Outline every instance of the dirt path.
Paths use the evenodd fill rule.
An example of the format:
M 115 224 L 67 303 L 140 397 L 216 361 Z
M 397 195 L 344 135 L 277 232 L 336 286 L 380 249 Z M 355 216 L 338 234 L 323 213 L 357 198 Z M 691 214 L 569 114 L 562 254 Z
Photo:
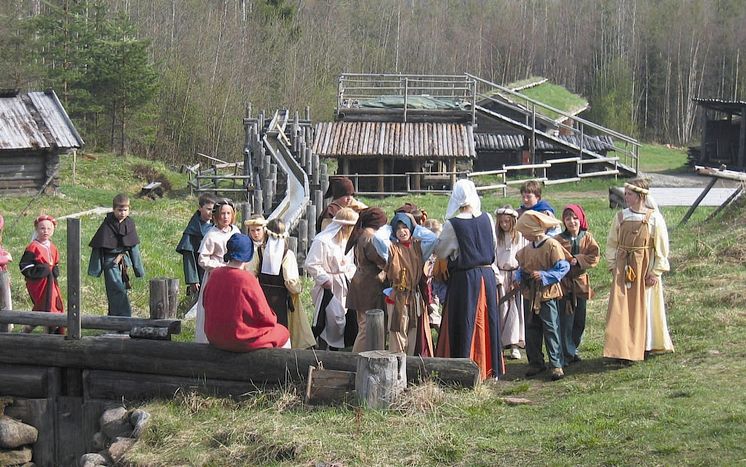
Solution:
M 698 175 L 694 173 L 683 172 L 674 174 L 652 173 L 644 173 L 642 176 L 651 180 L 651 186 L 659 188 L 668 187 L 680 187 L 684 188 L 703 187 L 707 185 L 710 181 L 710 177 Z M 731 180 L 719 179 L 713 188 L 731 188 L 737 186 L 739 182 Z

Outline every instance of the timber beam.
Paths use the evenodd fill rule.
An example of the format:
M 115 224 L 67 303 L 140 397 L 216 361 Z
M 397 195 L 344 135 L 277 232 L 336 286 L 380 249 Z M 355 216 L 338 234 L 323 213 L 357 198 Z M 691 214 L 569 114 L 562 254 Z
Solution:
M 129 331 L 136 327 L 167 328 L 169 334 L 179 334 L 181 330 L 181 321 L 170 319 L 149 319 L 115 316 L 81 315 L 82 328 L 116 331 Z M 34 311 L 14 311 L 0 310 L 0 324 L 13 324 L 39 326 L 54 327 L 67 326 L 68 318 L 66 314 Z
M 105 337 L 84 337 L 79 340 L 66 340 L 60 336 L 11 333 L 0 333 L 0 363 L 117 371 L 158 375 L 236 381 L 248 381 L 257 384 L 281 384 L 291 381 L 300 382 L 305 380 L 310 366 L 321 367 L 332 370 L 356 371 L 358 355 L 354 353 L 305 350 L 264 349 L 243 353 L 226 352 L 205 344 L 178 342 L 123 339 L 113 339 Z M 479 369 L 471 359 L 407 357 L 407 379 L 411 382 L 431 379 L 440 383 L 471 388 L 479 382 Z

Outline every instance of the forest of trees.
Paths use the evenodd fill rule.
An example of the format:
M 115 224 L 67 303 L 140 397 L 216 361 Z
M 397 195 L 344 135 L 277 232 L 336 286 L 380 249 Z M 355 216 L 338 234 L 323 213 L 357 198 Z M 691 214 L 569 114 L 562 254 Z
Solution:
M 54 88 L 91 148 L 129 152 L 178 163 L 193 159 L 198 151 L 225 159 L 238 158 L 243 140 L 242 116 L 249 101 L 255 109 L 310 108 L 313 120 L 330 120 L 336 100 L 337 76 L 342 72 L 457 74 L 468 72 L 501 84 L 538 74 L 590 99 L 589 119 L 644 140 L 684 145 L 696 140 L 700 123 L 692 97 L 710 97 L 746 100 L 746 0 L 177 0 L 5 0 L 0 3 L 0 88 L 17 88 L 25 91 Z

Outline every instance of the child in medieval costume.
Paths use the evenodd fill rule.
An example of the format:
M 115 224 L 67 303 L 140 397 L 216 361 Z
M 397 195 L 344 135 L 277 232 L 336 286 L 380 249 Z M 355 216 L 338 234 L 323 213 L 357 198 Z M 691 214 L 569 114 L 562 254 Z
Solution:
M 327 190 L 324 196 L 326 198 L 332 198 L 330 204 L 325 207 L 319 215 L 316 221 L 316 231 L 320 232 L 326 228 L 340 209 L 347 207 L 352 209 L 358 213 L 367 207 L 365 204 L 354 198 L 355 191 L 353 183 L 348 177 L 342 176 L 331 176 L 328 181 L 329 183 Z
M 519 217 L 525 212 L 531 210 L 539 212 L 551 217 L 556 217 L 554 209 L 546 200 L 542 199 L 542 183 L 536 180 L 530 180 L 523 183 L 520 188 L 522 203 L 520 207 L 517 211 Z M 561 232 L 560 223 L 546 232 L 548 236 L 553 237 Z
M 288 236 L 284 223 L 278 219 L 273 219 L 266 223 L 266 241 L 257 251 L 259 258 L 259 271 L 258 280 L 264 293 L 268 303 L 277 316 L 278 323 L 289 329 L 293 349 L 306 349 L 315 345 L 315 339 L 311 330 L 309 321 L 299 299 L 302 291 L 302 283 L 300 279 L 296 257 L 293 251 L 289 249 L 287 240 Z
M 432 253 L 424 265 L 424 273 L 426 278 L 429 297 L 430 301 L 428 305 L 430 327 L 439 331 L 442 319 L 442 307 L 445 302 L 447 293 L 447 284 L 442 278 L 441 274 L 436 274 L 436 268 L 447 269 L 447 262 L 440 260 Z M 442 231 L 442 223 L 436 219 L 427 218 L 422 225 L 439 237 Z M 441 261 L 440 265 L 437 263 Z
M 497 227 L 495 263 L 498 270 L 501 285 L 497 286 L 503 288 L 502 295 L 508 294 L 513 283 L 512 276 L 519 266 L 516 256 L 517 252 L 528 244 L 521 234 L 515 229 L 518 213 L 511 206 L 507 205 L 495 211 Z M 508 351 L 507 357 L 513 359 L 521 359 L 521 354 L 519 348 L 525 347 L 525 327 L 522 296 L 516 292 L 512 297 L 505 300 L 500 306 L 500 331 L 502 347 Z
M 329 350 L 337 350 L 353 345 L 357 332 L 357 321 L 354 315 L 347 316 L 346 300 L 348 292 L 348 285 L 356 270 L 352 251 L 345 253 L 345 247 L 348 239 L 358 218 L 358 214 L 350 208 L 342 208 L 335 215 L 331 223 L 315 237 L 309 250 L 305 262 L 306 271 L 314 281 L 314 286 L 311 292 L 315 307 L 312 329 L 315 337 L 320 338 Z
M 211 271 L 212 279 L 205 282 L 203 298 L 205 310 L 205 321 L 204 328 L 207 339 L 211 345 L 219 349 L 234 352 L 243 352 L 267 348 L 290 348 L 290 336 L 287 328 L 279 324 L 275 313 L 269 306 L 256 278 L 244 269 L 243 265 L 253 257 L 254 248 L 251 239 L 245 235 L 236 233 L 226 241 L 225 266 Z
M 11 254 L 3 246 L 4 219 L 2 215 L 0 215 L 0 310 L 12 310 L 11 288 L 10 279 L 10 274 L 7 267 L 9 263 L 13 261 Z M 11 332 L 13 329 L 13 324 L 0 324 L 0 332 Z
M 500 347 L 498 302 L 496 276 L 492 266 L 495 259 L 495 233 L 493 220 L 489 214 L 481 211 L 481 202 L 473 182 L 464 179 L 456 181 L 448 204 L 445 223 L 435 251 L 437 258 L 448 260 L 448 294 L 438 341 L 438 356 L 460 358 L 470 358 L 475 361 L 480 369 L 480 379 L 496 378 L 504 373 L 504 363 Z
M 562 233 L 554 237 L 569 254 L 570 271 L 561 281 L 563 296 L 559 303 L 560 323 L 560 338 L 566 363 L 574 363 L 581 360 L 577 350 L 580 344 L 585 327 L 586 319 L 587 302 L 593 295 L 587 270 L 597 265 L 600 257 L 599 245 L 588 230 L 588 224 L 585 213 L 581 206 L 574 204 L 570 204 L 563 209 L 562 218 L 565 228 Z
M 610 292 L 605 334 L 604 357 L 627 361 L 643 360 L 646 352 L 672 352 L 674 348 L 668 331 L 661 275 L 669 270 L 668 254 L 670 249 L 665 221 L 649 193 L 649 183 L 642 179 L 634 179 L 624 184 L 624 198 L 628 207 L 615 215 L 608 235 L 606 256 L 613 279 Z
M 526 327 L 526 350 L 529 366 L 526 376 L 534 376 L 546 370 L 542 348 L 542 341 L 546 344 L 549 363 L 552 367 L 551 378 L 554 382 L 564 377 L 563 371 L 564 361 L 560 340 L 558 299 L 562 298 L 562 290 L 559 283 L 571 267 L 566 260 L 563 248 L 557 241 L 546 235 L 546 231 L 554 228 L 560 223 L 557 219 L 536 211 L 526 211 L 519 218 L 516 224 L 516 228 L 530 244 L 516 253 L 519 267 L 514 274 L 514 280 L 520 284 L 524 301 L 524 311 Z
M 254 254 L 251 260 L 245 265 L 245 269 L 256 276 L 259 274 L 260 262 L 260 258 L 259 251 L 266 241 L 267 236 L 266 229 L 267 221 L 262 214 L 252 214 L 248 219 L 244 220 L 243 224 L 254 245 Z
M 347 299 L 348 310 L 354 310 L 357 316 L 358 331 L 353 347 L 353 352 L 361 352 L 369 349 L 366 331 L 367 321 L 366 311 L 377 309 L 385 310 L 383 292 L 387 283 L 384 268 L 386 263 L 376 252 L 373 242 L 373 237 L 378 229 L 387 224 L 387 217 L 383 210 L 377 207 L 371 207 L 361 211 L 359 217 L 345 248 L 345 253 L 353 252 L 356 268 L 354 275 L 350 283 Z
M 94 235 L 89 245 L 92 249 L 88 270 L 88 274 L 94 277 L 104 276 L 108 305 L 108 316 L 131 316 L 132 312 L 127 290 L 131 289 L 129 269 L 133 270 L 136 277 L 143 277 L 145 273 L 140 252 L 139 239 L 134 221 L 129 217 L 130 209 L 130 200 L 125 194 L 117 194 L 113 200 L 113 210 L 106 217 Z
M 236 212 L 232 201 L 226 198 L 222 198 L 217 200 L 213 207 L 213 226 L 205 235 L 199 250 L 198 263 L 205 271 L 202 287 L 199 294 L 196 307 L 195 334 L 195 343 L 208 343 L 204 330 L 204 318 L 203 291 L 209 280 L 212 271 L 225 266 L 226 243 L 233 235 L 241 231 L 234 225 Z
M 204 193 L 198 198 L 199 208 L 190 219 L 179 243 L 175 250 L 182 255 L 183 267 L 185 282 L 187 285 L 187 294 L 192 296 L 197 294 L 201 286 L 204 274 L 204 270 L 198 263 L 198 254 L 199 248 L 205 235 L 212 227 L 212 210 L 215 203 L 215 198 L 210 193 Z
M 51 241 L 57 222 L 53 217 L 46 215 L 41 215 L 34 222 L 35 231 L 33 240 L 26 248 L 19 263 L 20 269 L 26 280 L 26 287 L 33 303 L 32 311 L 42 311 L 54 313 L 64 313 L 63 304 L 57 278 L 59 274 L 59 266 L 60 259 L 58 249 Z M 65 327 L 48 328 L 48 333 L 65 334 Z M 24 326 L 23 332 L 29 333 L 33 331 L 33 326 Z
M 421 291 L 423 284 L 426 288 L 424 273 L 425 258 L 429 258 L 437 242 L 437 236 L 426 228 L 416 224 L 413 215 L 399 212 L 395 214 L 388 228 L 382 228 L 375 235 L 373 241 L 378 253 L 386 262 L 385 272 L 392 288 L 385 290 L 389 335 L 389 349 L 393 352 L 403 352 L 407 354 L 428 357 L 434 356 L 427 304 L 429 300 L 424 299 Z

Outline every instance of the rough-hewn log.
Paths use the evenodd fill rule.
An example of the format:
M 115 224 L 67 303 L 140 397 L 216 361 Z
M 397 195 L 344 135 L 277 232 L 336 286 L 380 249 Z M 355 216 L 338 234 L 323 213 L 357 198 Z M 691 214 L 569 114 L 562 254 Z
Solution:
M 34 366 L 20 365 L 0 364 L 0 395 L 27 398 L 41 398 L 54 397 L 59 390 L 60 382 L 59 369 Z
M 166 278 L 156 278 L 149 281 L 149 307 L 151 319 L 159 319 L 166 318 L 169 310 L 168 297 L 168 284 Z
M 355 379 L 355 388 L 358 400 L 362 406 L 377 409 L 387 409 L 395 402 L 406 388 L 406 357 L 404 353 L 394 353 L 382 350 L 360 352 Z
M 367 351 L 378 350 L 385 350 L 385 336 L 384 313 L 381 309 L 374 309 L 366 311 L 366 341 Z
M 309 366 L 323 364 L 323 368 L 347 371 L 356 371 L 358 357 L 355 353 L 280 349 L 264 349 L 246 353 L 235 353 L 218 350 L 206 344 L 124 339 L 111 339 L 104 337 L 88 337 L 75 341 L 68 341 L 52 335 L 0 334 L 0 363 L 11 363 L 120 371 L 190 377 L 198 377 L 230 380 L 251 381 L 257 383 L 283 383 L 289 381 L 303 381 L 307 376 Z M 479 370 L 475 363 L 469 359 L 448 359 L 407 357 L 407 377 L 410 382 L 430 378 L 445 384 L 472 387 L 478 382 Z
M 181 329 L 181 320 L 169 320 L 147 319 L 123 317 L 90 315 L 81 315 L 82 329 L 93 329 L 119 331 L 129 331 L 134 327 L 167 327 L 170 334 L 179 334 Z M 67 325 L 67 315 L 61 314 L 32 311 L 14 311 L 0 310 L 0 324 L 23 324 L 52 327 L 63 326 Z
M 124 399 L 129 400 L 146 399 L 156 397 L 172 397 L 179 392 L 196 392 L 208 396 L 239 397 L 257 389 L 251 382 L 241 381 L 194 378 L 101 370 L 84 370 L 83 375 L 83 381 L 86 398 L 116 400 Z

